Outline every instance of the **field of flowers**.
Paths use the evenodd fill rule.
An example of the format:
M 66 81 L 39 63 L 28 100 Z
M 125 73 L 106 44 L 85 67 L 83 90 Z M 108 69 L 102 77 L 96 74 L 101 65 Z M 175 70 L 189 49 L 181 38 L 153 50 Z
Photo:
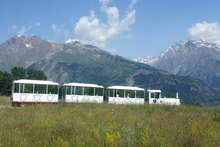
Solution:
M 5 147 L 44 147 L 95 146 L 93 147 L 102 146 L 126 146 L 134 147 L 138 146 L 169 147 L 216 147 L 220 146 L 220 108 L 216 107 L 182 106 L 178 107 L 170 106 L 146 105 L 120 105 L 98 104 L 73 104 L 69 105 L 65 104 L 59 104 L 55 105 L 35 105 L 18 108 L 8 108 L 0 109 L 0 146 Z

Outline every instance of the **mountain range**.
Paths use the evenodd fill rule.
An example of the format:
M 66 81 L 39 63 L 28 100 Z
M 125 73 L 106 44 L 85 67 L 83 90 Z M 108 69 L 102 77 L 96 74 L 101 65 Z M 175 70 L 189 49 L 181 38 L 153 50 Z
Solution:
M 174 94 L 179 91 L 181 99 L 185 102 L 195 103 L 205 105 L 216 105 L 220 104 L 219 91 L 214 88 L 210 88 L 206 83 L 196 78 L 193 78 L 189 76 L 178 75 L 159 69 L 155 68 L 156 62 L 154 62 L 153 66 L 135 62 L 120 56 L 111 54 L 107 51 L 91 45 L 81 43 L 80 41 L 70 40 L 64 43 L 58 43 L 42 39 L 37 36 L 26 36 L 16 35 L 0 45 L 0 70 L 8 71 L 15 66 L 20 66 L 32 69 L 43 70 L 47 75 L 49 79 L 60 83 L 71 82 L 76 82 L 95 83 L 108 86 L 119 85 L 137 86 L 148 89 L 162 89 L 165 94 Z M 148 61 L 156 60 L 160 60 L 159 57 L 155 57 Z
M 206 41 L 202 40 L 185 40 L 187 41 L 182 41 L 171 46 L 157 57 L 149 57 L 139 58 L 135 59 L 135 61 L 148 64 L 156 68 L 167 71 L 176 75 L 189 76 L 203 81 L 209 86 L 216 89 L 220 89 L 220 46 L 216 44 L 210 43 Z

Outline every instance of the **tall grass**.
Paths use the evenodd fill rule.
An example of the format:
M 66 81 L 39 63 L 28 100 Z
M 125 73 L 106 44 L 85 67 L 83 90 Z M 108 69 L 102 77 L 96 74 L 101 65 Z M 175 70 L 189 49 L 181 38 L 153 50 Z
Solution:
M 191 106 L 182 106 L 178 107 L 172 106 L 145 105 L 141 106 L 131 105 L 88 104 L 75 104 L 71 105 L 63 104 L 57 105 L 36 105 L 19 108 L 8 108 L 0 109 L 0 146 L 10 146 L 14 147 L 18 146 L 27 147 L 49 147 L 88 146 L 126 146 L 134 147 L 138 146 L 167 147 L 216 147 L 220 146 L 220 108 L 216 107 L 214 108 Z

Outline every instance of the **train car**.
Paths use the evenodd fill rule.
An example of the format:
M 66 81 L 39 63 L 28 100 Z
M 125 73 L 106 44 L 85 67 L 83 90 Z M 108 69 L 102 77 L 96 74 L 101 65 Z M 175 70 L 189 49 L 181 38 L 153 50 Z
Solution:
M 51 81 L 32 80 L 20 79 L 22 80 L 17 80 L 13 82 L 12 91 L 12 95 L 11 99 L 12 101 L 12 105 L 20 106 L 21 104 L 34 103 L 58 103 L 59 84 Z
M 145 102 L 145 90 L 141 88 L 137 87 L 121 86 L 112 86 L 107 88 L 108 100 L 109 103 L 112 104 L 144 104 Z
M 148 99 L 147 103 L 152 104 L 176 105 L 181 105 L 180 100 L 177 92 L 176 98 L 165 98 L 167 97 L 162 98 L 161 94 L 161 90 L 149 90 L 145 91 L 145 89 L 137 87 L 121 86 L 115 86 L 107 87 L 106 89 L 102 86 L 96 84 L 76 83 L 67 83 L 62 86 L 63 92 L 59 93 L 59 84 L 51 81 L 32 80 L 28 80 L 22 79 L 24 80 L 17 80 L 13 82 L 11 99 L 14 106 L 19 106 L 23 104 L 32 103 L 58 103 L 59 99 L 59 95 L 63 97 L 63 102 L 70 103 L 104 103 L 104 96 L 108 102 L 108 103 L 113 104 L 144 104 L 146 99 Z M 147 92 L 147 94 L 144 93 Z
M 64 89 L 64 94 L 65 102 L 70 103 L 103 103 L 104 99 L 104 87 L 96 84 L 92 84 L 78 83 L 67 83 L 63 85 Z
M 177 92 L 176 97 L 177 98 L 165 98 L 167 97 L 162 98 L 161 94 L 161 90 L 147 90 L 147 91 L 149 95 L 148 98 L 149 96 L 149 104 L 157 104 L 172 105 L 178 105 L 182 104 L 180 102 L 180 100 Z

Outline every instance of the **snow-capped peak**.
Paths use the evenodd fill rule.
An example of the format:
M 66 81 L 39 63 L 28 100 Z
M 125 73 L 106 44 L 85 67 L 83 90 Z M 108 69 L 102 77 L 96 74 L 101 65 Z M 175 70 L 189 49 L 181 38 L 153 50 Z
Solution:
M 184 41 L 177 42 L 172 45 L 169 47 L 168 48 L 168 49 L 162 52 L 160 56 L 164 56 L 167 52 L 174 52 L 185 49 L 186 48 L 190 49 L 197 50 L 201 48 L 209 48 L 218 49 L 218 50 L 220 49 L 220 45 L 208 42 L 209 41 L 201 40 L 182 40 Z
M 180 55 L 184 56 L 193 51 L 197 51 L 203 48 L 208 49 L 214 49 L 218 51 L 220 51 L 220 45 L 208 42 L 209 41 L 203 40 L 183 40 L 179 42 L 177 42 L 175 43 L 162 52 L 158 57 L 152 57 L 150 56 L 142 57 L 134 59 L 134 61 L 142 63 L 146 63 L 147 64 L 152 65 L 162 59 L 165 59 L 170 57 L 171 56 L 177 56 L 177 54 L 182 54 Z
M 33 46 L 30 44 L 26 44 L 24 45 L 28 48 L 31 48 Z
M 65 41 L 66 44 L 73 43 L 80 43 L 80 40 L 76 39 L 67 39 L 69 40 Z
M 196 44 L 198 47 L 202 47 L 213 48 L 220 48 L 220 45 L 206 41 L 207 40 L 192 40 L 192 43 Z
M 159 58 L 152 56 L 148 56 L 144 57 L 140 57 L 135 59 L 132 59 L 136 62 L 147 64 L 150 64 L 157 60 Z
M 19 38 L 23 36 L 21 34 L 17 34 L 17 35 L 15 36 Z

